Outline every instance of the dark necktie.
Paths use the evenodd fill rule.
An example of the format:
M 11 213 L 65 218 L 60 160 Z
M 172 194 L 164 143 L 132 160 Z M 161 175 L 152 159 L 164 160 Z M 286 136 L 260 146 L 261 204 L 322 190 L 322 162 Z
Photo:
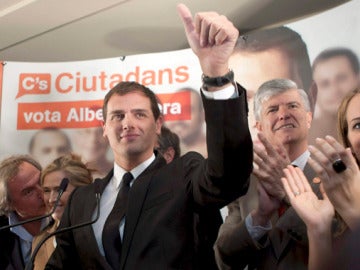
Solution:
M 105 253 L 106 258 L 109 263 L 113 269 L 119 269 L 120 265 L 121 246 L 121 242 L 119 230 L 120 222 L 124 215 L 127 206 L 129 189 L 130 189 L 130 183 L 133 178 L 132 173 L 128 172 L 123 176 L 115 203 L 113 208 L 105 222 L 102 235 L 102 241 Z
M 289 206 L 290 205 L 286 204 L 283 200 L 280 204 L 280 206 L 278 210 L 278 216 L 280 217 L 285 213 Z M 291 165 L 296 168 L 297 167 L 298 167 L 297 165 L 293 164 Z

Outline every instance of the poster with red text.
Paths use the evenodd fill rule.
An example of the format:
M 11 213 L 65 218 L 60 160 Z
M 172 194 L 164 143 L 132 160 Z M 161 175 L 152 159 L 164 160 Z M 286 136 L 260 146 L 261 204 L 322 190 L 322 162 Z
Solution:
M 61 129 L 72 141 L 73 131 L 81 129 L 101 127 L 103 99 L 106 93 L 120 81 L 136 81 L 152 89 L 160 99 L 165 121 L 190 119 L 190 93 L 177 92 L 178 88 L 191 87 L 199 91 L 201 84 L 201 72 L 197 59 L 190 49 L 177 51 L 138 55 L 124 57 L 72 62 L 33 63 L 25 62 L 5 62 L 3 68 L 2 98 L 1 111 L 0 159 L 12 154 L 26 154 L 31 152 L 31 147 L 35 147 L 31 141 L 36 132 L 43 129 Z M 52 150 L 47 145 L 47 149 L 43 150 L 43 156 Z M 76 149 L 76 145 L 72 144 L 72 150 Z

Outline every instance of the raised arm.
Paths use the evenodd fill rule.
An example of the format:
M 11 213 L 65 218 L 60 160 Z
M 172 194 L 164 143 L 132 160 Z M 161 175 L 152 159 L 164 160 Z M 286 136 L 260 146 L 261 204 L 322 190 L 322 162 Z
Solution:
M 183 4 L 179 4 L 177 7 L 178 13 L 183 23 L 187 39 L 190 46 L 199 59 L 202 70 L 204 74 L 210 77 L 217 77 L 225 75 L 229 70 L 228 60 L 233 50 L 239 34 L 238 30 L 234 26 L 226 17 L 215 12 L 199 12 L 193 17 L 189 9 Z
M 307 227 L 307 233 L 309 241 L 309 270 L 318 270 L 327 269 L 327 262 L 332 253 L 332 241 L 331 224 L 335 213 L 334 209 L 321 185 L 320 189 L 322 193 L 323 199 L 319 199 L 313 191 L 309 183 L 302 170 L 289 165 L 288 167 L 284 169 L 285 176 L 281 179 L 290 202 L 292 206 L 305 223 Z
M 330 200 L 337 211 L 352 230 L 360 223 L 360 173 L 359 168 L 353 155 L 350 148 L 346 149 L 331 136 L 326 136 L 325 139 L 316 139 L 317 147 L 313 146 L 309 147 L 311 154 L 310 164 L 321 179 L 325 190 Z M 334 166 L 335 160 L 337 162 Z

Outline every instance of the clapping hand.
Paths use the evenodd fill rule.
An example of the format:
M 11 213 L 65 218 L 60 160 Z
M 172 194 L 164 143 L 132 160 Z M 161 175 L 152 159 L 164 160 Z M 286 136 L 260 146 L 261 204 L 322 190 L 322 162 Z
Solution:
M 321 184 L 320 185 L 320 189 L 323 198 L 319 199 L 313 191 L 306 177 L 301 169 L 289 165 L 284 170 L 285 177 L 281 178 L 284 188 L 289 199 L 290 203 L 297 213 L 305 223 L 310 230 L 314 229 L 319 231 L 323 230 L 325 231 L 330 229 L 332 220 L 335 214 L 335 210 Z
M 281 200 L 285 197 L 285 192 L 282 184 L 280 179 L 284 174 L 283 169 L 291 163 L 286 151 L 284 147 L 280 144 L 273 146 L 264 136 L 260 131 L 258 134 L 259 141 L 263 144 L 263 148 L 257 145 L 254 145 L 254 161 L 255 165 L 254 168 L 253 173 L 257 178 L 268 194 Z
M 311 153 L 311 158 L 309 159 L 309 163 L 320 178 L 324 188 L 336 210 L 339 213 L 350 228 L 355 228 L 360 219 L 360 171 L 355 159 L 353 156 L 350 148 L 345 149 L 340 143 L 330 136 L 326 136 L 325 139 L 317 138 L 316 141 L 317 147 L 313 146 L 309 146 L 309 150 Z

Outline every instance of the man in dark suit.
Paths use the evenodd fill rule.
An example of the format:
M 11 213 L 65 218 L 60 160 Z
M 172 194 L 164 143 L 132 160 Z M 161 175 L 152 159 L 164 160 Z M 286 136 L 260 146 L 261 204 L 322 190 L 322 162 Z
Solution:
M 189 44 L 198 57 L 204 74 L 203 79 L 202 96 L 206 118 L 208 149 L 208 159 L 195 152 L 189 152 L 167 164 L 164 158 L 153 151 L 163 122 L 155 94 L 148 88 L 135 82 L 121 82 L 108 92 L 104 99 L 103 114 L 104 118 L 103 133 L 108 139 L 114 154 L 114 169 L 103 179 L 89 186 L 79 188 L 72 193 L 62 218 L 59 229 L 68 227 L 92 219 L 96 211 L 96 202 L 94 193 L 98 184 L 101 193 L 100 210 L 100 219 L 92 225 L 57 235 L 57 246 L 45 269 L 195 269 L 194 230 L 194 212 L 213 207 L 219 209 L 246 192 L 253 161 L 252 142 L 248 126 L 246 92 L 242 87 L 233 82 L 233 72 L 229 71 L 228 60 L 238 37 L 238 31 L 228 19 L 214 12 L 197 13 L 193 20 L 191 13 L 185 5 L 179 4 L 178 11 L 184 25 Z M 112 250 L 107 248 L 110 241 L 103 241 L 108 230 L 103 230 L 115 201 L 118 183 L 126 172 L 131 172 L 134 178 L 131 182 L 126 212 L 116 229 L 122 244 L 115 243 Z M 119 259 L 111 260 L 114 255 L 120 255 Z M 111 252 L 118 248 L 118 252 Z
M 196 269 L 218 270 L 217 268 L 213 246 L 217 237 L 220 226 L 223 222 L 223 219 L 220 210 L 217 208 L 210 208 L 206 209 L 202 209 L 198 212 L 194 212 L 195 239 L 195 249 Z M 180 143 L 179 136 L 163 124 L 157 143 L 156 150 L 163 155 L 167 163 L 169 163 L 181 156 Z
M 242 269 L 246 266 L 250 269 L 307 269 L 308 259 L 308 245 L 305 225 L 289 204 L 285 196 L 285 191 L 280 179 L 284 175 L 283 170 L 290 163 L 302 169 L 309 179 L 314 180 L 315 173 L 307 163 L 310 154 L 308 150 L 308 135 L 312 117 L 310 102 L 304 90 L 298 88 L 293 81 L 286 79 L 275 79 L 263 83 L 255 94 L 254 103 L 254 113 L 257 127 L 259 131 L 258 137 L 262 145 L 254 145 L 254 160 L 255 164 L 249 189 L 246 195 L 228 205 L 229 211 L 224 223 L 220 228 L 218 238 L 215 244 L 216 257 L 219 269 Z M 316 194 L 320 194 L 318 185 L 312 181 L 311 186 Z
M 32 241 L 34 236 L 40 233 L 41 228 L 46 225 L 46 220 L 39 220 L 10 228 L 5 228 L 6 226 L 16 224 L 23 221 L 44 215 L 46 212 L 46 208 L 43 197 L 43 192 L 40 183 L 40 177 L 41 167 L 39 163 L 29 156 L 25 155 L 14 155 L 2 160 L 0 164 L 0 227 L 4 227 L 0 231 L 0 269 L 12 270 L 10 269 L 23 270 L 30 257 Z

